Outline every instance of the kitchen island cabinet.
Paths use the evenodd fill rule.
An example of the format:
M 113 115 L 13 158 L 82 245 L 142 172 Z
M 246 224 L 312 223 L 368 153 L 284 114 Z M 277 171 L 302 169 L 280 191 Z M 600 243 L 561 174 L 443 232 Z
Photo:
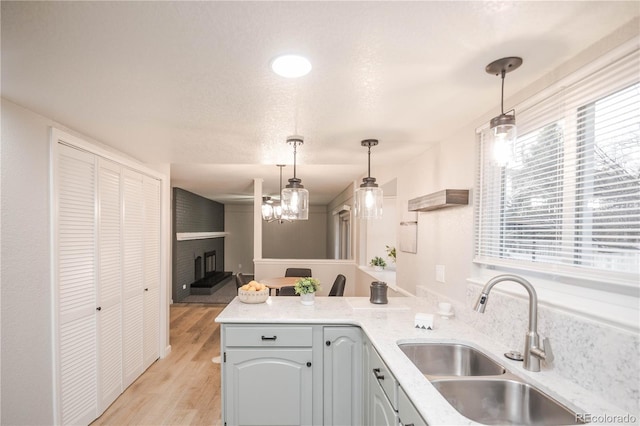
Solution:
M 313 351 L 313 326 L 244 325 L 222 326 L 223 354 L 222 364 L 224 424 L 230 425 L 265 426 L 270 425 L 293 426 L 313 423 L 313 369 L 316 368 Z
M 261 356 L 252 359 L 256 363 L 269 354 L 257 352 L 269 348 L 310 350 L 312 357 L 311 375 L 312 407 L 311 423 L 300 424 L 326 425 L 324 415 L 324 383 L 333 361 L 324 362 L 327 348 L 326 342 L 332 334 L 329 328 L 360 328 L 362 335 L 362 425 L 369 425 L 390 423 L 407 425 L 442 424 L 477 424 L 456 411 L 400 349 L 398 343 L 423 342 L 453 342 L 465 344 L 480 350 L 519 376 L 534 383 L 537 387 L 577 413 L 584 412 L 586 406 L 593 412 L 619 414 L 619 409 L 573 384 L 552 371 L 535 373 L 524 370 L 521 363 L 504 358 L 503 354 L 512 349 L 493 340 L 457 318 L 445 320 L 435 316 L 433 330 L 417 329 L 414 322 L 416 313 L 435 313 L 438 307 L 425 298 L 415 297 L 391 297 L 387 305 L 377 306 L 368 304 L 368 298 L 337 297 L 316 297 L 314 306 L 303 306 L 297 298 L 285 297 L 273 297 L 261 304 L 242 304 L 236 297 L 215 320 L 222 325 L 222 352 L 244 350 Z M 255 328 L 259 326 L 288 328 L 311 327 L 311 337 L 305 337 L 305 346 L 287 346 L 300 339 L 276 338 L 280 347 L 268 342 L 249 347 L 242 341 L 230 341 L 228 330 L 235 327 Z M 229 426 L 241 424 L 232 412 L 243 391 L 236 387 L 229 388 L 230 366 L 222 366 L 223 423 Z M 280 392 L 268 386 L 260 385 L 248 375 L 243 387 L 261 389 L 259 394 Z M 373 368 L 380 368 L 380 373 L 387 375 L 379 386 L 373 375 Z M 248 404 L 242 409 L 258 411 L 253 405 Z M 300 370 L 305 365 L 302 359 L 296 361 Z M 349 349 L 344 352 L 351 357 L 353 352 Z M 337 392 L 336 385 L 326 385 Z M 264 383 L 275 379 L 269 376 Z M 261 340 L 261 334 L 255 334 Z M 266 405 L 259 404 L 260 409 Z

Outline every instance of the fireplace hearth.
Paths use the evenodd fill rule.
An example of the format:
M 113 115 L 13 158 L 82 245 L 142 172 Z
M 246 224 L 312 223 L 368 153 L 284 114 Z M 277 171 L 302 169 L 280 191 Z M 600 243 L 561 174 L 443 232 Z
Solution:
M 194 295 L 203 295 L 212 294 L 220 284 L 232 275 L 232 272 L 226 271 L 218 271 L 216 265 L 216 250 L 204 252 L 203 256 L 197 256 L 194 261 L 194 281 L 190 286 L 191 290 L 190 293 Z

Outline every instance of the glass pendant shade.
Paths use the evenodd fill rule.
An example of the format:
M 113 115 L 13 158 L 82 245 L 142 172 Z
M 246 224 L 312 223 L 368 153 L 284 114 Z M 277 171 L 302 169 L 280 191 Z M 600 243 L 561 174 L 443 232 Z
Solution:
M 309 210 L 309 191 L 304 188 L 301 179 L 296 177 L 296 163 L 297 145 L 303 145 L 303 140 L 302 136 L 295 135 L 287 137 L 287 143 L 292 144 L 294 148 L 294 173 L 293 178 L 288 179 L 289 184 L 282 190 L 280 200 L 282 211 L 282 218 L 288 220 L 308 220 Z
M 272 205 L 273 211 L 272 220 L 280 221 L 283 217 L 282 216 L 282 208 L 280 204 L 280 202 L 274 202 L 273 207 Z
M 515 124 L 515 116 L 512 115 L 503 114 L 491 120 L 491 127 L 493 131 L 493 152 L 494 162 L 500 166 L 506 166 L 512 161 L 514 148 L 517 137 L 517 128 Z
M 262 215 L 262 219 L 268 221 L 273 220 L 274 216 L 274 211 L 272 202 L 270 198 L 271 197 L 263 197 L 262 205 L 261 207 Z
M 289 220 L 308 220 L 309 208 L 309 191 L 304 188 L 303 186 L 298 183 L 297 185 L 288 184 L 281 192 L 282 212 L 283 217 Z M 288 180 L 291 182 L 292 179 Z
M 362 186 L 355 192 L 355 203 L 354 210 L 356 217 L 363 219 L 372 219 L 381 217 L 383 213 L 383 192 L 381 188 L 377 187 L 366 187 Z
M 368 148 L 368 176 L 363 178 L 363 182 L 355 192 L 354 211 L 356 217 L 360 219 L 376 219 L 382 217 L 383 213 L 383 191 L 376 183 L 376 179 L 370 176 L 370 165 L 371 147 L 378 145 L 378 140 L 374 139 L 365 139 L 360 144 Z

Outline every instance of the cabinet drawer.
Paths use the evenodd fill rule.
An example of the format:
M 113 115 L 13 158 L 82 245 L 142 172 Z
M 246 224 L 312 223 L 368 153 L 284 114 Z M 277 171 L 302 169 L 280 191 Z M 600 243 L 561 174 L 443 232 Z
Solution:
M 228 347 L 312 347 L 312 326 L 225 326 L 225 345 Z
M 369 372 L 371 379 L 372 386 L 375 380 L 381 386 L 394 409 L 397 410 L 397 387 L 395 378 L 380 357 L 376 350 L 372 347 L 370 361 Z

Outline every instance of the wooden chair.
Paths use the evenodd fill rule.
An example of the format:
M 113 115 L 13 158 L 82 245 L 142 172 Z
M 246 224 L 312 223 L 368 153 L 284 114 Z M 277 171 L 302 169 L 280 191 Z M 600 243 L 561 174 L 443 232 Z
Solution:
M 346 283 L 346 278 L 343 274 L 338 274 L 336 278 L 328 295 L 329 296 L 343 296 Z

